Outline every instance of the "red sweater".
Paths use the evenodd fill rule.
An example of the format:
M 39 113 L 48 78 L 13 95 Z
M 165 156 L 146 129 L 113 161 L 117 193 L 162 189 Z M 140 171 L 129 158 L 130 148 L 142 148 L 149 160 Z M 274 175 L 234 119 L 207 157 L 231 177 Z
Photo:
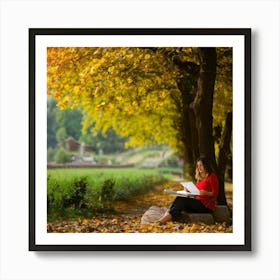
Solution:
M 208 191 L 213 193 L 213 196 L 203 195 L 198 195 L 197 198 L 199 200 L 207 207 L 214 211 L 215 209 L 217 197 L 218 196 L 219 186 L 218 179 L 215 173 L 212 172 L 206 179 L 199 181 L 196 184 L 197 188 L 200 190 Z

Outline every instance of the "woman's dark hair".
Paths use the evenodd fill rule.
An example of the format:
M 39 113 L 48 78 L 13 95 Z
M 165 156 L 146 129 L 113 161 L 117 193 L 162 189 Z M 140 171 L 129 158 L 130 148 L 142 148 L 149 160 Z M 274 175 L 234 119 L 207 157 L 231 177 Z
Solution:
M 200 161 L 201 161 L 207 173 L 211 173 L 212 171 L 212 170 L 211 166 L 208 160 L 205 156 L 200 156 L 196 161 L 196 163 Z

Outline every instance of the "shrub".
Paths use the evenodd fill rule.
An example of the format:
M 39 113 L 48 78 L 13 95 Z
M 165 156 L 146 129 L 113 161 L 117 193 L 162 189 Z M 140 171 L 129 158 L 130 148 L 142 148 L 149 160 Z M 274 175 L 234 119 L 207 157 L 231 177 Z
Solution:
M 112 207 L 112 203 L 114 199 L 114 190 L 115 180 L 111 179 L 106 179 L 103 183 L 103 184 L 101 188 L 100 195 L 100 201 L 103 207 L 103 208 L 107 209 L 111 209 Z
M 58 209 L 64 208 L 63 207 L 63 197 L 66 192 L 65 191 L 62 183 L 56 180 L 49 175 L 48 174 L 47 180 L 47 184 L 48 188 L 47 189 L 47 203 L 48 211 L 53 208 Z
M 132 196 L 143 193 L 164 181 L 165 177 L 155 170 L 149 170 L 125 169 L 127 170 L 119 169 L 116 170 L 112 169 L 93 170 L 89 169 L 84 170 L 66 169 L 58 169 L 56 170 L 49 170 L 47 189 L 48 215 L 48 220 L 59 220 L 67 218 L 74 218 L 78 216 L 84 216 L 92 217 L 96 211 L 101 212 L 114 210 L 114 202 L 118 200 L 124 200 L 128 199 Z
M 74 218 L 81 215 L 83 216 L 87 216 L 92 214 L 89 208 L 87 197 L 88 189 L 89 185 L 88 178 L 84 177 L 74 177 L 69 180 L 63 179 L 57 180 L 48 175 L 47 182 L 48 180 L 47 197 L 47 202 L 48 220 L 58 220 L 66 218 Z
M 51 147 L 47 149 L 47 160 L 48 162 L 52 162 L 54 159 L 56 153 L 55 149 L 54 149 Z
M 68 153 L 62 148 L 60 148 L 57 152 L 55 156 L 55 158 L 54 158 L 56 163 L 66 163 L 71 161 L 71 155 Z
M 63 202 L 63 206 L 65 207 L 74 206 L 74 208 L 78 209 L 82 207 L 83 205 L 85 208 L 85 198 L 86 192 L 88 185 L 87 177 L 83 177 L 79 178 L 75 178 L 72 184 L 73 187 L 72 187 L 70 192 L 64 197 Z

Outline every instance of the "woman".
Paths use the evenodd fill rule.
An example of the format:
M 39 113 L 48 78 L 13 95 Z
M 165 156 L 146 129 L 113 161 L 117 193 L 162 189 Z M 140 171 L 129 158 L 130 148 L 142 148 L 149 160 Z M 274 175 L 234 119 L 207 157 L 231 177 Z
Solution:
M 173 218 L 178 217 L 182 211 L 190 212 L 195 213 L 212 213 L 215 209 L 219 188 L 218 178 L 211 168 L 210 165 L 205 157 L 199 157 L 196 162 L 196 170 L 195 179 L 197 180 L 196 185 L 199 190 L 200 190 L 200 194 L 194 198 L 186 197 L 176 197 L 169 210 L 158 221 L 162 223 L 169 221 Z

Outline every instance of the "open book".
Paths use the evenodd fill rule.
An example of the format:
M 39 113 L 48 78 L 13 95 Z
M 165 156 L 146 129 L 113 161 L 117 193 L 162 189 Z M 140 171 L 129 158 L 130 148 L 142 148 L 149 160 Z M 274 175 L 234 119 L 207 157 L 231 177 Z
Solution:
M 171 194 L 178 195 L 176 196 L 181 196 L 185 197 L 199 195 L 200 193 L 199 189 L 197 188 L 193 182 L 182 182 L 181 184 L 184 188 L 184 190 L 177 191 L 166 189 L 164 189 L 164 192 Z

